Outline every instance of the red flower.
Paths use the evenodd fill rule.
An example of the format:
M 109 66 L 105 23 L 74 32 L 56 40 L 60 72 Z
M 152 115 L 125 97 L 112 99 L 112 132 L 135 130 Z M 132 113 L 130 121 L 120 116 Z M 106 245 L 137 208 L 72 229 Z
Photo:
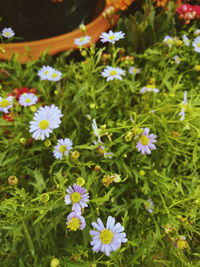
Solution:
M 12 122 L 14 119 L 14 114 L 12 113 L 4 113 L 3 115 L 3 119 L 8 120 L 6 121 Z
M 197 19 L 199 19 L 200 17 L 200 6 L 196 5 L 182 4 L 184 5 L 179 6 L 176 11 L 176 12 L 180 14 L 179 15 L 181 19 L 184 19 L 185 23 L 185 24 L 189 24 L 190 22 L 190 20 Z
M 21 95 L 25 93 L 31 93 L 36 94 L 37 92 L 35 88 L 33 88 L 29 89 L 25 87 L 23 88 L 15 88 L 11 94 L 12 96 L 13 94 L 16 98 L 18 100 Z

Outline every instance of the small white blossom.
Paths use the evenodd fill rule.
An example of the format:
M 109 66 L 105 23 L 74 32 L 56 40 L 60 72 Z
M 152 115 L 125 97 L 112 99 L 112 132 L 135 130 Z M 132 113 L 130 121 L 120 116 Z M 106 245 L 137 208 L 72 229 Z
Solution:
M 166 35 L 163 41 L 163 42 L 169 46 L 171 48 L 174 43 L 174 38 L 171 37 L 167 35 L 167 37 Z
M 23 107 L 30 106 L 36 104 L 36 103 L 38 99 L 38 98 L 35 94 L 31 93 L 24 93 L 20 96 L 19 101 L 20 105 L 25 106 Z
M 198 37 L 196 37 L 193 42 L 192 44 L 194 48 L 194 50 L 198 53 L 200 53 L 200 36 Z
M 100 38 L 102 39 L 100 39 L 103 43 L 108 42 L 113 44 L 117 41 L 124 38 L 125 33 L 121 32 L 123 31 L 115 32 L 114 32 L 110 30 L 108 33 L 104 32 L 100 35 Z
M 106 81 L 111 81 L 109 80 L 117 79 L 122 80 L 122 77 L 120 76 L 125 75 L 125 71 L 117 67 L 116 68 L 114 67 L 108 66 L 103 70 L 102 75 L 103 77 L 107 78 Z
M 2 31 L 1 35 L 5 37 L 6 38 L 10 38 L 14 36 L 15 34 L 13 30 L 11 29 L 13 28 L 4 28 Z
M 136 75 L 137 74 L 138 74 L 142 71 L 138 68 L 133 66 L 132 65 L 129 69 L 129 73 L 132 74 Z
M 57 159 L 61 159 L 64 157 L 62 156 L 67 156 L 72 149 L 73 145 L 72 140 L 68 138 L 64 138 L 66 139 L 58 139 L 58 143 L 57 144 L 54 148 L 54 149 L 53 153 L 55 158 Z
M 175 55 L 174 58 L 174 60 L 176 64 L 180 64 L 181 61 L 179 56 Z
M 184 99 L 181 103 L 181 112 L 180 110 L 179 115 L 182 117 L 180 119 L 181 121 L 184 120 L 185 116 L 185 112 L 187 108 L 188 104 L 187 95 L 187 91 L 185 91 L 184 94 Z
M 0 97 L 0 111 L 5 113 L 9 113 L 8 109 L 9 110 L 11 107 L 12 109 L 13 103 L 12 105 L 13 100 L 13 96 L 8 96 L 10 97 L 4 98 Z
M 187 46 L 191 45 L 190 44 L 190 41 L 186 35 L 184 35 L 182 36 L 184 44 Z
M 74 44 L 78 45 L 76 46 L 81 46 L 87 44 L 91 42 L 91 37 L 89 36 L 83 36 L 79 38 L 75 38 L 74 40 Z

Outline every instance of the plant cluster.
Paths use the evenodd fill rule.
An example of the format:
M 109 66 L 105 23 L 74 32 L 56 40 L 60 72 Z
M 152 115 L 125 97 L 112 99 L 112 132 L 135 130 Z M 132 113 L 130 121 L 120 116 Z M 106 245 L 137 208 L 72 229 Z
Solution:
M 139 54 L 122 44 L 128 44 L 127 35 L 121 31 L 102 33 L 100 39 L 103 47 L 95 47 L 87 33 L 75 41 L 83 58 L 80 62 L 68 61 L 69 51 L 53 58 L 45 54 L 38 60 L 23 65 L 18 62 L 17 55 L 10 62 L 0 62 L 0 125 L 1 204 L 0 209 L 1 218 L 0 251 L 2 266 L 38 267 L 51 266 L 89 267 L 102 266 L 174 266 L 199 267 L 200 204 L 199 157 L 200 118 L 199 72 L 200 32 L 194 25 L 176 35 L 166 33 L 163 38 Z M 86 48 L 87 43 L 92 46 Z

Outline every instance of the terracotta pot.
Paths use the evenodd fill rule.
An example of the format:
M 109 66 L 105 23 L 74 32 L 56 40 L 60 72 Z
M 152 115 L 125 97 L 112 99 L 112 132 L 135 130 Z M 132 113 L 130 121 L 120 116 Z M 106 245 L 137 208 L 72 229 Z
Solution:
M 74 43 L 74 39 L 82 36 L 85 34 L 79 29 L 78 29 L 71 32 L 53 37 L 35 41 L 3 44 L 0 44 L 0 59 L 5 60 L 10 60 L 14 54 L 18 54 L 18 60 L 22 63 L 26 63 L 26 62 L 38 59 L 43 52 L 46 51 L 51 55 L 53 55 L 68 50 L 78 48 Z M 92 36 L 92 42 L 98 41 L 99 35 L 103 32 L 108 30 L 111 26 L 108 20 L 103 17 L 103 13 L 107 7 L 105 3 L 104 9 L 91 23 L 87 24 L 87 35 Z M 114 23 L 116 23 L 118 19 L 118 16 L 114 15 L 113 18 Z M 101 5 L 102 0 L 98 1 Z

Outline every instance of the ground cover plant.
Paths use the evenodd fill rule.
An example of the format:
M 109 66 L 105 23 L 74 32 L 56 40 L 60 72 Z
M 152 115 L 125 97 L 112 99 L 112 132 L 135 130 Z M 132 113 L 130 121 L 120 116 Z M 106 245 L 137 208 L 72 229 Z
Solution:
M 199 220 L 200 197 L 199 164 L 200 110 L 199 79 L 200 67 L 199 57 L 200 49 L 200 31 L 195 24 L 190 24 L 175 35 L 166 34 L 163 39 L 150 46 L 141 53 L 137 53 L 124 45 L 126 34 L 118 29 L 100 34 L 101 47 L 93 45 L 86 29 L 82 26 L 83 36 L 75 41 L 82 57 L 82 61 L 68 60 L 70 51 L 53 58 L 45 54 L 38 60 L 23 65 L 18 62 L 17 57 L 8 62 L 0 62 L 0 125 L 1 204 L 0 209 L 1 223 L 0 244 L 1 266 L 53 266 L 67 266 L 71 267 L 90 266 L 159 266 L 199 266 L 200 248 L 199 236 L 200 230 Z M 11 31 L 7 29 L 2 32 L 2 38 L 7 38 Z M 85 48 L 86 43 L 91 43 L 91 47 Z

